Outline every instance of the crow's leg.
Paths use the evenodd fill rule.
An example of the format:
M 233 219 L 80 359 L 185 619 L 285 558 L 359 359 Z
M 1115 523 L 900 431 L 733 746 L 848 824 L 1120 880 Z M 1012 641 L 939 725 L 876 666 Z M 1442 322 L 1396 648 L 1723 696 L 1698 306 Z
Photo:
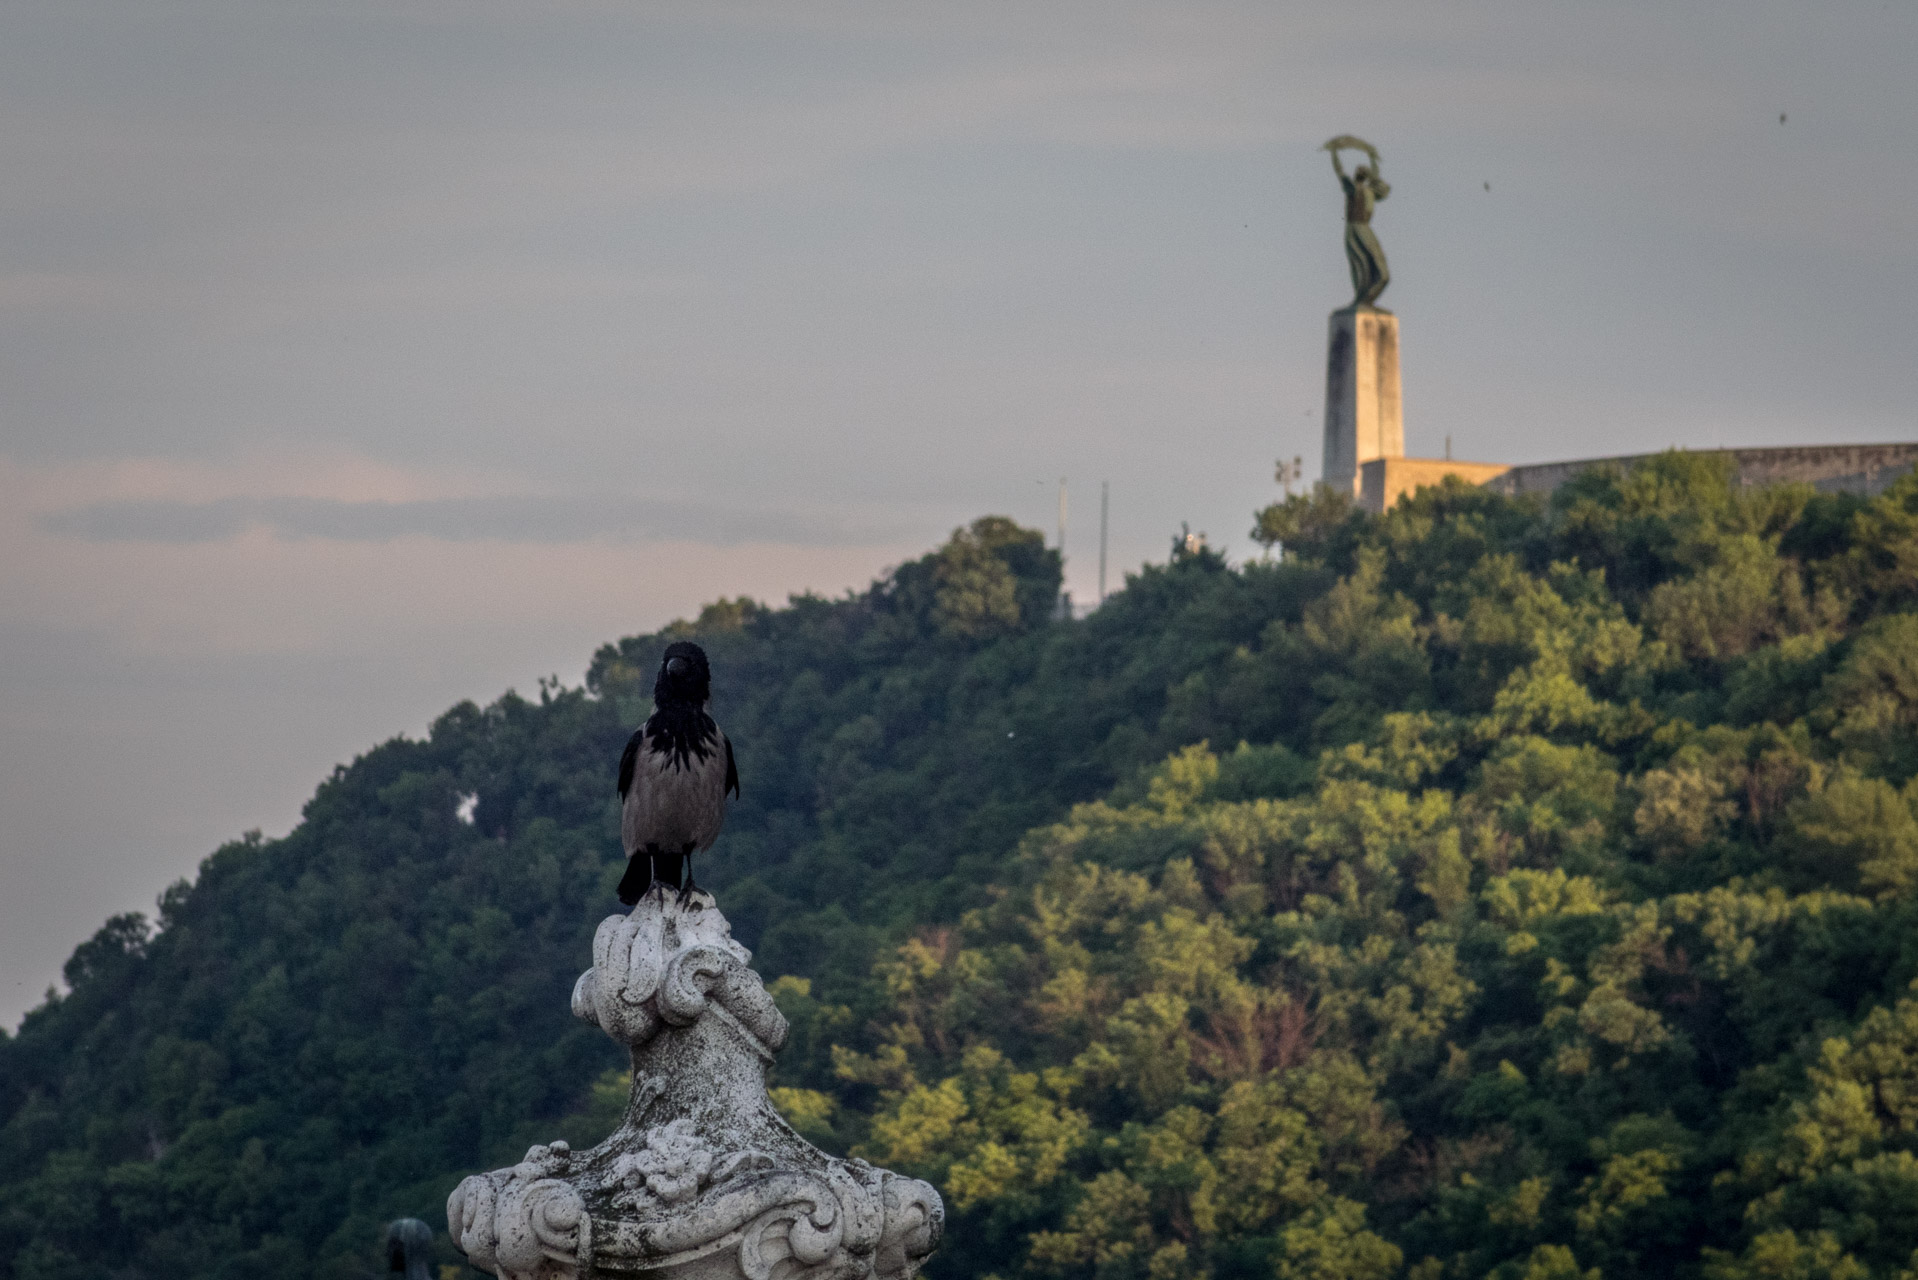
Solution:
M 684 857 L 683 852 L 669 852 L 656 848 L 653 856 L 654 874 L 654 883 L 660 887 L 663 893 L 667 888 L 678 892 L 681 886 L 682 865 Z
M 684 884 L 679 893 L 678 900 L 679 905 L 683 907 L 689 903 L 694 893 L 703 892 L 695 883 L 692 873 L 692 855 L 694 851 L 694 845 L 687 845 L 684 854 L 686 869 L 686 874 Z
M 649 847 L 642 847 L 630 856 L 627 868 L 619 884 L 617 891 L 619 901 L 629 907 L 635 905 L 650 888 L 652 880 L 652 855 Z
M 649 856 L 651 871 L 646 895 L 649 897 L 656 893 L 664 900 L 666 886 L 661 880 L 664 873 L 663 860 L 666 856 L 657 844 L 649 843 L 646 847 Z

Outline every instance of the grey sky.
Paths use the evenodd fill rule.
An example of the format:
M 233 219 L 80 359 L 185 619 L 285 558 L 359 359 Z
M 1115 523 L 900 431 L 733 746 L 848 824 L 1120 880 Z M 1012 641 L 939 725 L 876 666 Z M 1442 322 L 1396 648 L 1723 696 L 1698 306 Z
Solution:
M 1403 326 L 1408 449 L 1522 462 L 1669 446 L 1917 439 L 1918 8 L 1904 4 L 1083 4 L 579 3 L 14 0 L 0 10 L 0 825 L 0 1026 L 37 999 L 72 946 L 112 911 L 135 908 L 248 826 L 282 833 L 328 767 L 464 698 L 580 672 L 594 645 L 730 594 L 846 589 L 988 510 L 1051 528 L 1057 477 L 1072 480 L 1071 589 L 1092 596 L 1098 481 L 1111 480 L 1115 565 L 1158 557 L 1183 520 L 1240 554 L 1279 455 L 1317 459 L 1325 314 L 1349 294 L 1323 138 L 1353 131 L 1379 144 L 1393 192 L 1376 217 Z

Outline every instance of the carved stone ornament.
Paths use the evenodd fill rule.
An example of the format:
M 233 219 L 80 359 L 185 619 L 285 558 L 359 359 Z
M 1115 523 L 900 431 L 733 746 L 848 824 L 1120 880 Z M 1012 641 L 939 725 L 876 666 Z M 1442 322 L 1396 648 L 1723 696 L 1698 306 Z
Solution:
M 572 1011 L 629 1047 L 634 1071 L 630 1099 L 621 1127 L 590 1151 L 574 1152 L 563 1142 L 535 1146 L 513 1167 L 466 1178 L 448 1200 L 449 1232 L 472 1265 L 507 1280 L 579 1280 L 645 1276 L 652 1280 L 904 1280 L 918 1271 L 943 1232 L 943 1203 L 933 1186 L 857 1161 L 829 1157 L 795 1132 L 774 1109 L 765 1089 L 765 1070 L 785 1041 L 789 1028 L 710 896 L 697 892 L 683 908 L 669 895 L 649 895 L 627 916 L 609 916 L 595 932 L 593 966 L 580 976 L 572 995 Z

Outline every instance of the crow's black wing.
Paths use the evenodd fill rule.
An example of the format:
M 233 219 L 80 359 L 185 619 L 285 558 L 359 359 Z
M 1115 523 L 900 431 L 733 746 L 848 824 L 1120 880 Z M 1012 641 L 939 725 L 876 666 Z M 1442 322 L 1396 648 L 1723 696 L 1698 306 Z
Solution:
M 637 757 L 646 732 L 643 727 L 633 734 L 625 746 L 620 762 L 617 786 L 617 793 L 623 800 L 629 791 L 635 774 Z
M 726 757 L 726 768 L 725 787 L 722 795 L 728 791 L 736 798 L 740 795 L 740 784 L 733 749 L 729 739 L 722 733 L 722 741 L 725 747 Z

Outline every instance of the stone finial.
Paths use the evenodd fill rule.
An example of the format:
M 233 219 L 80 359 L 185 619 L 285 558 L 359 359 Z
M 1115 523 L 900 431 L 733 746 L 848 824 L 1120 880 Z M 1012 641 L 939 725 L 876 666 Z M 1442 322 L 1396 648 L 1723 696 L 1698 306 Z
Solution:
M 402 1274 L 404 1280 L 430 1280 L 429 1264 L 432 1252 L 433 1232 L 427 1224 L 417 1218 L 403 1218 L 389 1224 L 384 1241 L 388 1274 Z
M 632 1092 L 622 1125 L 597 1147 L 576 1154 L 563 1142 L 534 1146 L 515 1167 L 466 1178 L 448 1201 L 449 1231 L 473 1265 L 507 1280 L 561 1280 L 638 1275 L 671 1280 L 909 1280 L 932 1251 L 943 1229 L 943 1204 L 933 1186 L 860 1162 L 827 1156 L 786 1125 L 766 1095 L 764 1070 L 785 1042 L 788 1026 L 710 896 L 697 893 L 684 908 L 669 896 L 647 897 L 627 916 L 610 916 L 595 932 L 593 967 L 580 976 L 571 998 L 574 1013 L 629 1047 L 633 1065 Z

